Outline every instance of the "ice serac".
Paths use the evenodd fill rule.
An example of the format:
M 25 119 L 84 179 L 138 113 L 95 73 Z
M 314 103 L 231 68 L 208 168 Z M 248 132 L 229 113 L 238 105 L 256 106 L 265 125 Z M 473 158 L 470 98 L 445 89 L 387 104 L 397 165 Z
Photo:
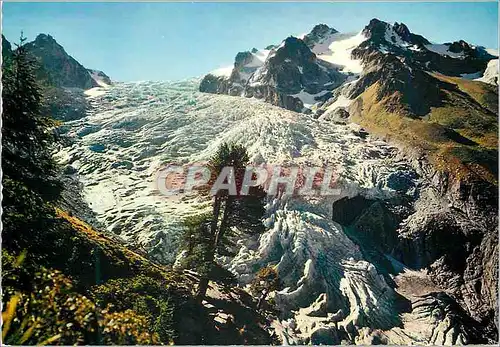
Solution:
M 498 86 L 499 64 L 499 60 L 497 59 L 493 59 L 488 62 L 488 63 L 487 67 L 484 72 L 482 76 L 476 79 L 478 81 Z

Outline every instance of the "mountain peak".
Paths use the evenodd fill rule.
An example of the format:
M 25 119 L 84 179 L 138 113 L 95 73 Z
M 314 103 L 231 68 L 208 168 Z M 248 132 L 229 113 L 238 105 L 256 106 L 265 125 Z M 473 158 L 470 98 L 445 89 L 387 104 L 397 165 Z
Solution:
M 310 33 L 305 35 L 302 40 L 303 40 L 308 47 L 311 48 L 315 45 L 327 39 L 328 38 L 332 35 L 338 33 L 337 29 L 332 28 L 325 24 L 319 24 L 315 26 L 314 26 Z
M 386 30 L 390 25 L 389 23 L 380 20 L 376 18 L 372 18 L 369 23 L 363 30 L 363 34 L 369 38 L 377 39 L 379 38 L 383 38 L 385 34 Z
M 36 57 L 40 65 L 38 72 L 39 78 L 46 81 L 50 84 L 59 87 L 74 87 L 84 89 L 88 89 L 99 85 L 92 78 L 87 70 L 77 61 L 67 53 L 61 45 L 57 43 L 51 35 L 40 33 L 33 42 L 28 43 L 24 46 L 32 55 Z
M 300 61 L 304 60 L 309 61 L 315 60 L 315 55 L 309 48 L 304 41 L 298 38 L 293 36 L 289 36 L 283 41 L 281 45 L 277 48 L 274 56 L 276 61 L 283 62 L 287 59 L 291 59 L 293 61 Z
M 337 33 L 338 32 L 336 29 L 332 28 L 325 24 L 321 23 L 313 27 L 312 32 L 311 30 L 310 35 L 316 35 L 323 36 L 329 34 Z
M 393 26 L 394 31 L 404 40 L 406 41 L 410 41 L 411 39 L 411 35 L 410 31 L 407 26 L 403 23 L 401 23 L 395 22 Z
M 39 33 L 34 41 L 34 42 L 39 43 L 53 43 L 57 44 L 57 42 L 52 36 L 48 34 L 40 33 L 40 35 Z

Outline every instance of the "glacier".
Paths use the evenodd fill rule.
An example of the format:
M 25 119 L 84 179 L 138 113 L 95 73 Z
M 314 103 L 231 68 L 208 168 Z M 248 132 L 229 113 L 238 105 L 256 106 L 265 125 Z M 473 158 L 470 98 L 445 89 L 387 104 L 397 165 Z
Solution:
M 359 244 L 340 221 L 334 219 L 333 205 L 338 201 L 359 196 L 376 201 L 388 201 L 403 196 L 411 200 L 432 199 L 421 186 L 425 181 L 414 169 L 415 165 L 402 151 L 382 140 L 371 137 L 354 124 L 342 124 L 273 106 L 258 99 L 197 92 L 200 78 L 174 82 L 154 82 L 116 83 L 91 93 L 88 98 L 92 108 L 86 117 L 64 123 L 60 130 L 66 140 L 57 154 L 59 163 L 72 168 L 82 184 L 84 197 L 105 229 L 123 239 L 129 246 L 142 249 L 153 259 L 171 265 L 180 251 L 178 241 L 184 218 L 210 209 L 210 201 L 196 194 L 162 196 L 155 185 L 155 176 L 168 163 L 188 164 L 206 161 L 222 142 L 236 142 L 247 147 L 252 162 L 304 166 L 334 166 L 339 177 L 341 195 L 318 197 L 284 196 L 268 200 L 266 207 L 265 231 L 262 235 L 240 240 L 236 257 L 218 259 L 222 264 L 238 276 L 241 286 L 247 285 L 259 268 L 268 264 L 275 264 L 286 288 L 273 295 L 281 314 L 274 318 L 272 326 L 285 343 L 339 343 L 343 341 L 369 343 L 379 339 L 395 343 L 419 343 L 430 340 L 427 331 L 445 331 L 442 340 L 435 338 L 434 343 L 454 342 L 465 337 L 453 331 L 452 337 L 446 337 L 453 324 L 441 327 L 440 321 L 429 318 L 433 310 L 413 313 L 407 306 L 409 301 L 422 299 L 417 295 L 398 292 L 394 283 L 416 275 L 393 259 L 397 274 L 387 274 Z M 422 331 L 411 327 L 417 325 L 415 314 L 427 324 Z M 419 273 L 418 277 L 430 283 L 426 273 Z M 394 181 L 405 177 L 403 188 Z

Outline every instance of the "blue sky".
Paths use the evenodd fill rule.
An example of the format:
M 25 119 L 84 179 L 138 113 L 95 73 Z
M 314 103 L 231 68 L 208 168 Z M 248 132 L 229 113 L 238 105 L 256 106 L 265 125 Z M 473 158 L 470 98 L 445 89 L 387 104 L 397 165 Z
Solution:
M 498 48 L 498 2 L 480 3 L 384 3 L 359 3 L 3 3 L 3 34 L 11 41 L 16 41 L 22 29 L 30 41 L 40 32 L 51 34 L 72 56 L 88 68 L 100 69 L 116 80 L 122 81 L 145 80 L 172 80 L 198 76 L 216 68 L 231 65 L 237 52 L 278 43 L 289 35 L 298 35 L 310 31 L 315 24 L 325 23 L 342 32 L 360 31 L 373 17 L 390 22 L 405 22 L 412 32 L 420 34 L 435 42 L 445 42 L 461 39 L 490 48 Z

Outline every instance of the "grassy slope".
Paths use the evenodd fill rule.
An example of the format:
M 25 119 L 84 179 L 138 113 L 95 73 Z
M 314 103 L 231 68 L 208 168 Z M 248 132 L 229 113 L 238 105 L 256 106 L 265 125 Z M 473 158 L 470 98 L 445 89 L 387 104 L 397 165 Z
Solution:
M 409 149 L 414 149 L 427 156 L 429 160 L 438 169 L 449 173 L 454 177 L 461 179 L 478 178 L 497 185 L 498 121 L 498 115 L 494 111 L 498 106 L 496 89 L 483 83 L 435 74 L 433 74 L 437 81 L 446 82 L 442 92 L 442 104 L 437 107 L 432 107 L 430 112 L 425 117 L 419 118 L 413 117 L 402 108 L 387 107 L 387 105 L 397 105 L 400 97 L 397 93 L 377 101 L 378 83 L 374 84 L 358 97 L 351 107 L 352 120 L 361 125 L 374 134 L 395 142 Z
M 57 214 L 68 237 L 67 245 L 74 248 L 71 252 L 61 254 L 60 263 L 68 262 L 75 263 L 76 267 L 61 266 L 63 270 L 79 283 L 83 293 L 91 296 L 103 286 L 96 287 L 97 284 L 118 283 L 124 279 L 129 279 L 144 275 L 168 286 L 171 297 L 168 304 L 174 307 L 173 326 L 175 332 L 174 343 L 181 344 L 269 344 L 273 341 L 264 327 L 266 323 L 265 318 L 255 310 L 254 301 L 247 293 L 236 288 L 224 288 L 220 285 L 212 282 L 206 302 L 213 305 L 213 309 L 204 308 L 194 297 L 197 280 L 196 276 L 185 275 L 162 265 L 156 264 L 104 234 L 95 230 L 86 223 L 62 210 L 57 208 Z M 231 317 L 230 322 L 219 322 L 215 318 L 220 316 Z M 65 259 L 66 254 L 72 254 L 71 259 Z M 149 295 L 153 293 L 145 292 L 141 295 Z

